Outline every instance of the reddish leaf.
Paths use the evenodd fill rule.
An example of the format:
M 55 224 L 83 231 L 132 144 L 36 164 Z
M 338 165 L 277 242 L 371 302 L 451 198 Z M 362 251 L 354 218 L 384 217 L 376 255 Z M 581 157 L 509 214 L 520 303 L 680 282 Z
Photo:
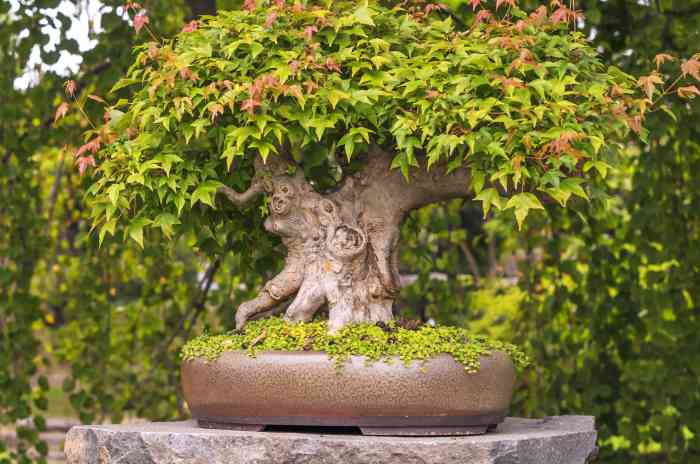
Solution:
M 79 172 L 81 176 L 85 173 L 86 169 L 90 166 L 95 167 L 96 165 L 94 157 L 90 155 L 90 156 L 81 157 L 76 160 L 76 164 L 78 165 Z
M 76 82 L 73 80 L 67 80 L 69 81 L 65 81 L 63 85 L 65 90 L 66 94 L 71 97 L 74 97 L 77 86 Z
M 101 145 L 101 141 L 99 137 L 96 137 L 79 148 L 74 157 L 78 158 L 88 151 L 94 154 L 99 150 Z
M 626 122 L 627 122 L 628 126 L 636 133 L 639 134 L 641 133 L 642 125 L 641 126 L 642 120 L 641 116 L 635 116 L 632 118 L 627 118 Z
M 696 58 L 692 58 L 682 63 L 681 68 L 684 78 L 689 74 L 695 78 L 695 79 L 700 81 L 700 62 Z
M 623 103 L 619 103 L 621 104 L 615 105 L 611 108 L 613 115 L 620 118 L 624 116 L 626 117 L 627 115 L 627 108 L 625 104 Z
M 211 120 L 213 123 L 215 119 L 221 114 L 223 114 L 224 108 L 221 104 L 217 103 L 214 103 L 210 105 L 209 104 L 208 109 L 211 115 Z
M 192 20 L 183 27 L 181 32 L 186 33 L 190 33 L 196 31 L 198 28 L 199 24 L 197 20 Z
M 551 20 L 555 25 L 562 22 L 574 22 L 578 19 L 584 17 L 579 11 L 575 11 L 566 7 L 560 2 L 552 2 L 552 4 L 559 7 L 552 13 Z
M 253 11 L 257 9 L 256 0 L 245 0 L 243 7 L 244 9 L 252 12 Z
M 289 63 L 290 69 L 292 73 L 296 73 L 298 70 L 301 64 L 302 63 L 298 60 L 294 60 Z
M 105 100 L 98 96 L 93 94 L 91 94 L 86 97 L 92 100 L 103 104 L 107 104 L 107 102 Z
M 304 87 L 305 85 L 307 94 L 313 93 L 313 92 L 319 88 L 318 84 L 314 82 L 309 80 L 309 81 L 304 82 Z
M 334 71 L 340 73 L 341 73 L 341 69 L 339 65 L 330 57 L 326 59 L 325 66 L 329 71 Z
M 244 101 L 244 102 L 241 107 L 241 110 L 250 112 L 248 113 L 252 115 L 255 113 L 255 108 L 261 106 L 261 102 L 258 100 L 251 97 Z
M 572 143 L 583 138 L 583 135 L 573 131 L 568 131 L 561 134 L 558 139 L 555 140 L 550 143 L 551 150 L 555 153 L 560 154 L 573 151 L 571 144 Z
M 62 102 L 58 107 L 56 111 L 54 119 L 54 123 L 63 118 L 67 113 L 69 109 L 69 104 L 66 102 Z
M 696 96 L 700 96 L 700 91 L 696 86 L 692 85 L 690 86 L 682 87 L 678 88 L 677 92 L 680 97 L 685 98 L 693 99 Z
M 651 99 L 656 89 L 656 84 L 662 84 L 663 80 L 660 75 L 655 72 L 648 76 L 644 76 L 640 77 L 638 81 L 638 85 L 643 88 L 648 98 Z
M 498 76 L 498 78 L 501 82 L 503 86 L 506 91 L 509 87 L 518 88 L 525 88 L 526 84 L 521 80 L 517 78 L 506 78 L 502 76 Z
M 127 12 L 132 9 L 136 11 L 141 9 L 141 5 L 139 3 L 135 2 L 126 2 L 123 7 L 126 12 Z
M 570 10 L 562 5 L 556 10 L 552 13 L 551 17 L 552 23 L 556 24 L 567 21 L 570 15 Z
M 432 99 L 437 98 L 440 94 L 438 91 L 434 90 L 429 90 L 426 95 L 428 97 L 426 98 Z
M 477 25 L 483 22 L 489 21 L 488 20 L 492 17 L 491 13 L 487 10 L 480 10 L 476 15 L 475 17 L 474 24 Z
M 623 88 L 616 84 L 614 84 L 611 88 L 611 92 L 610 92 L 613 97 L 621 97 L 625 95 L 625 92 Z
M 137 33 L 139 33 L 142 28 L 147 24 L 150 22 L 148 15 L 144 11 L 140 12 L 135 16 L 133 20 L 134 28 Z
M 275 76 L 271 74 L 268 74 L 261 77 L 260 80 L 263 86 L 263 90 L 265 88 L 274 87 L 278 85 L 279 84 L 279 80 Z
M 445 5 L 433 3 L 429 3 L 431 4 L 426 5 L 424 9 L 425 15 L 429 14 L 433 11 L 438 11 L 445 10 L 447 9 Z
M 292 11 L 295 13 L 299 13 L 303 11 L 304 11 L 304 5 L 301 3 L 295 3 L 293 7 L 292 6 Z
M 482 0 L 469 0 L 468 3 L 472 8 L 474 12 L 478 6 L 479 7 L 481 4 Z
M 517 0 L 496 0 L 496 9 L 498 10 L 501 6 L 501 5 L 505 4 L 512 7 L 515 7 L 517 2 L 515 1 Z
M 200 79 L 199 78 L 198 74 L 192 71 L 187 67 L 183 67 L 185 68 L 180 69 L 179 72 L 181 78 L 187 80 L 197 81 Z
M 318 28 L 315 26 L 307 26 L 304 30 L 303 35 L 308 39 L 306 40 L 311 40 L 313 36 L 317 31 L 318 33 Z
M 547 9 L 544 5 L 540 5 L 535 11 L 530 14 L 529 19 L 533 24 L 538 25 L 542 24 L 546 21 L 547 17 Z
M 285 94 L 294 96 L 298 99 L 302 99 L 303 95 L 301 87 L 298 85 L 291 85 L 290 87 L 289 85 L 285 91 Z
M 666 53 L 656 54 L 655 59 L 657 71 L 659 70 L 662 64 L 668 61 L 674 61 L 675 59 L 674 57 Z
M 270 29 L 275 22 L 278 16 L 277 12 L 272 12 L 268 14 L 268 15 L 265 22 L 265 27 Z
M 279 8 L 284 8 L 285 4 L 285 0 L 274 0 L 274 4 Z

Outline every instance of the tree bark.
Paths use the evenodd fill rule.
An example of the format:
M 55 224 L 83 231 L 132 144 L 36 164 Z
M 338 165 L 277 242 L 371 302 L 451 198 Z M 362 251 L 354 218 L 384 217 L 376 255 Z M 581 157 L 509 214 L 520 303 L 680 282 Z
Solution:
M 270 214 L 265 222 L 265 229 L 281 237 L 288 252 L 283 271 L 266 283 L 256 298 L 241 304 L 236 315 L 236 325 L 240 328 L 251 318 L 293 298 L 284 317 L 291 322 L 310 321 L 319 309 L 327 304 L 329 312 L 329 330 L 332 334 L 350 323 L 388 321 L 392 318 L 392 306 L 400 288 L 398 268 L 398 243 L 401 224 L 408 212 L 430 203 L 468 196 L 469 176 L 464 168 L 448 174 L 445 166 L 435 166 L 431 170 L 417 169 L 408 182 L 397 169 L 390 169 L 393 155 L 374 145 L 369 150 L 367 164 L 360 172 L 346 179 L 339 190 L 326 195 L 316 192 L 305 179 L 301 169 L 297 169 L 294 175 L 288 175 L 290 163 L 281 158 L 270 159 L 266 164 L 256 160 L 256 174 L 248 191 L 240 193 L 226 187 L 219 191 L 237 207 L 264 193 L 270 196 Z

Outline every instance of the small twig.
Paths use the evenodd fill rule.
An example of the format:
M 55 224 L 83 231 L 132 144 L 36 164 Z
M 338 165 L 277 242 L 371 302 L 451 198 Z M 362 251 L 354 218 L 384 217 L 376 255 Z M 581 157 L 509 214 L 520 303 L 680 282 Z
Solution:
M 674 87 L 683 79 L 683 75 L 679 73 L 679 75 L 661 94 L 655 101 L 652 101 L 651 106 L 652 108 L 657 105 L 662 98 L 668 95 L 672 92 Z
M 480 278 L 481 278 L 477 262 L 467 243 L 464 241 L 462 241 L 458 244 L 465 255 L 467 262 L 470 268 L 476 284 L 480 283 Z
M 62 149 L 60 153 L 59 163 L 56 169 L 49 202 L 47 222 L 50 229 L 50 224 L 52 220 L 55 206 L 57 199 L 63 173 L 64 163 L 65 157 Z
M 267 336 L 267 329 L 264 329 L 255 339 L 254 338 L 250 344 L 250 348 L 255 346 L 264 340 Z

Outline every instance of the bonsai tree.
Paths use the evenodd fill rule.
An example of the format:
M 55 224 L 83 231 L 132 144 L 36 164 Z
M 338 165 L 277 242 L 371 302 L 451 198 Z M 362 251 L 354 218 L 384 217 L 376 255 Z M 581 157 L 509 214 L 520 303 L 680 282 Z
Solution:
M 642 119 L 662 76 L 656 73 L 643 82 L 647 95 L 637 95 L 637 79 L 601 64 L 595 52 L 572 26 L 577 14 L 557 0 L 527 15 L 511 0 L 498 1 L 499 11 L 478 10 L 471 25 L 460 24 L 443 5 L 418 1 L 326 2 L 246 1 L 244 10 L 224 12 L 187 25 L 175 39 L 149 42 L 137 50 L 136 61 L 112 92 L 131 86 L 135 92 L 109 108 L 107 124 L 88 133 L 87 142 L 77 154 L 81 168 L 95 166 L 89 191 L 100 242 L 119 226 L 143 247 L 144 232 L 167 236 L 188 232 L 203 249 L 232 249 L 252 257 L 259 229 L 254 218 L 264 217 L 264 230 L 280 237 L 287 251 L 284 270 L 265 284 L 256 297 L 237 308 L 237 326 L 288 301 L 287 321 L 310 321 L 321 307 L 328 306 L 330 333 L 355 322 L 389 322 L 399 289 L 398 254 L 400 225 L 411 209 L 461 196 L 481 201 L 485 215 L 492 209 L 512 211 L 519 228 L 531 210 L 543 209 L 541 201 L 553 200 L 565 206 L 572 195 L 588 199 L 587 181 L 606 174 L 630 128 L 643 136 Z M 253 228 L 244 240 L 231 233 L 242 227 Z

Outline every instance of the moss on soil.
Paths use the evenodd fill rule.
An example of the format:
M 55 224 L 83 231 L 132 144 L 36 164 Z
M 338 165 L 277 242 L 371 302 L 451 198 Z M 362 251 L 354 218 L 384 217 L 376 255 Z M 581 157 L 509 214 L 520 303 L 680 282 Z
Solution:
M 527 356 L 512 344 L 491 340 L 487 337 L 470 335 L 465 329 L 456 327 L 403 324 L 395 322 L 384 324 L 361 324 L 345 327 L 335 336 L 328 335 L 326 321 L 314 321 L 309 323 L 289 324 L 278 316 L 249 322 L 243 330 L 220 335 L 202 335 L 186 343 L 180 354 L 184 360 L 202 358 L 213 361 L 226 351 L 245 350 L 254 357 L 257 352 L 273 350 L 286 351 L 323 351 L 340 367 L 351 355 L 365 356 L 370 362 L 397 356 L 407 365 L 414 361 L 422 361 L 445 352 L 465 366 L 465 370 L 471 373 L 479 371 L 481 357 L 499 351 L 507 353 L 519 370 L 530 364 Z

